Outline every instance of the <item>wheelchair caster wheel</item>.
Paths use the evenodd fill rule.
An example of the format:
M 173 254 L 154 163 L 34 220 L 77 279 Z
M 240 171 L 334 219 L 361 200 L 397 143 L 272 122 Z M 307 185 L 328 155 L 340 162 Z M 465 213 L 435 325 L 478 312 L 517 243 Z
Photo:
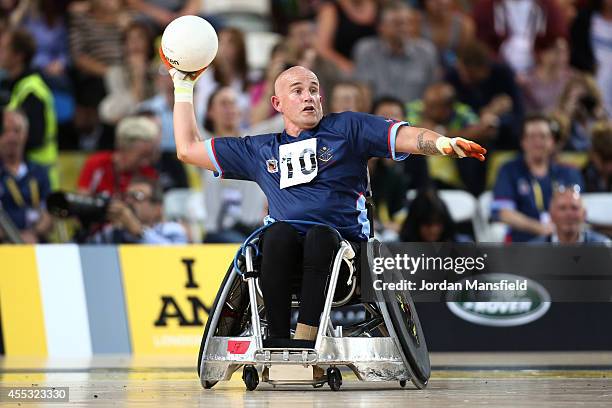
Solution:
M 244 366 L 242 378 L 248 391 L 252 391 L 256 389 L 259 383 L 259 379 L 257 371 L 254 366 L 250 365 Z
M 331 390 L 334 391 L 338 391 L 340 388 L 342 384 L 342 378 L 341 373 L 339 369 L 335 367 L 331 367 L 327 369 L 328 384 Z
M 204 384 L 204 388 L 207 389 L 211 389 L 213 387 L 217 384 L 217 381 L 205 381 Z
M 400 379 L 399 384 L 403 389 L 406 386 L 407 382 L 406 380 L 401 380 Z

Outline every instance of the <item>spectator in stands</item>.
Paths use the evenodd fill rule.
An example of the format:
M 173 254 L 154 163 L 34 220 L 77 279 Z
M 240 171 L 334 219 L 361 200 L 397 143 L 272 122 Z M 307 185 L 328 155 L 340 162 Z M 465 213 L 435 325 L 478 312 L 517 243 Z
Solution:
M 393 96 L 405 102 L 409 102 L 421 97 L 426 87 L 435 79 L 438 66 L 435 47 L 429 41 L 422 39 L 409 38 L 409 15 L 412 11 L 404 3 L 394 3 L 383 8 L 380 14 L 380 19 L 377 27 L 379 36 L 362 39 L 356 44 L 354 52 L 355 66 L 355 78 L 366 83 L 371 86 L 375 98 L 385 95 Z
M 73 83 L 70 76 L 71 66 L 68 37 L 67 18 L 67 12 L 68 0 L 25 0 L 20 2 L 20 6 L 23 10 L 23 15 L 17 18 L 23 27 L 31 33 L 37 46 L 32 63 L 33 68 L 39 70 L 45 81 L 53 93 L 55 111 L 58 124 L 58 143 L 59 149 L 76 146 L 76 138 L 74 134 L 72 122 L 74 117 L 75 104 Z M 13 15 L 18 14 L 16 10 Z
M 476 140 L 480 143 L 484 143 L 495 133 L 495 118 L 486 116 L 481 120 L 468 105 L 457 101 L 455 90 L 449 83 L 440 82 L 431 85 L 427 88 L 422 99 L 407 104 L 407 119 L 412 124 L 433 129 L 438 129 L 446 134 L 464 137 L 468 137 L 472 140 Z
M 484 114 L 481 120 L 469 106 L 457 101 L 455 91 L 449 83 L 437 83 L 428 87 L 422 100 L 417 100 L 407 105 L 407 119 L 411 124 L 428 128 L 457 137 L 467 137 L 472 140 L 476 140 L 481 144 L 486 143 L 496 132 L 496 116 Z M 475 195 L 479 195 L 484 190 L 485 182 L 485 164 L 480 162 L 475 164 L 457 160 L 456 164 L 461 178 L 462 184 L 453 187 L 465 187 Z
M 270 1 L 270 19 L 272 26 L 272 31 L 279 33 L 282 35 L 289 35 L 290 26 L 294 21 L 307 19 L 312 21 L 315 17 L 321 2 L 320 0 L 311 1 L 306 1 L 291 2 L 281 1 Z
M 26 144 L 26 156 L 29 161 L 49 167 L 52 188 L 57 188 L 59 181 L 55 166 L 57 159 L 57 124 L 52 93 L 40 74 L 30 69 L 31 62 L 35 54 L 36 46 L 32 37 L 28 32 L 22 29 L 5 32 L 1 37 L 0 50 L 0 69 L 6 70 L 7 78 L 0 83 L 0 105 L 7 104 L 8 109 L 19 109 L 24 112 L 28 120 L 28 136 Z
M 67 71 L 69 63 L 68 32 L 65 17 L 67 5 L 67 0 L 40 0 L 38 1 L 24 1 L 20 3 L 26 6 L 20 23 L 33 37 L 37 46 L 32 62 L 32 67 L 41 70 L 50 85 L 66 85 L 67 79 Z
M 264 78 L 259 82 L 252 85 L 250 89 L 251 101 L 250 123 L 253 125 L 262 121 L 270 118 L 277 113 L 270 103 L 270 99 L 274 94 L 274 83 L 278 75 L 286 69 L 295 64 L 296 61 L 291 61 L 288 49 L 285 43 L 279 42 L 273 47 L 268 64 L 265 71 Z
M 75 96 L 77 105 L 75 113 L 75 128 L 80 134 L 80 143 L 82 148 L 92 149 L 96 146 L 103 130 L 99 127 L 98 106 L 106 94 L 104 78 L 110 67 L 121 64 L 123 59 L 122 34 L 121 28 L 126 25 L 127 19 L 120 0 L 89 0 L 91 1 L 73 3 L 70 8 L 70 25 L 69 29 L 71 56 L 76 69 L 75 76 Z
M 205 242 L 243 242 L 247 235 L 260 225 L 267 212 L 267 199 L 257 184 L 252 182 L 216 178 L 211 171 L 202 171 L 204 202 L 207 216 L 205 224 L 206 235 Z M 216 137 L 239 137 L 243 135 L 239 127 L 240 117 L 236 92 L 230 87 L 221 87 L 214 91 L 210 98 L 205 127 L 207 133 Z
M 52 226 L 51 218 L 45 209 L 45 202 L 47 195 L 51 192 L 47 169 L 24 158 L 24 152 L 28 135 L 28 119 L 22 112 L 15 110 L 5 110 L 2 115 L 2 131 L 0 135 L 0 206 L 7 214 L 20 233 L 21 239 L 26 243 L 38 243 L 48 233 Z M 0 228 L 0 241 L 2 241 L 2 228 Z
M 336 0 L 323 2 L 319 8 L 317 18 L 318 38 L 317 45 L 321 56 L 335 64 L 337 68 L 346 75 L 352 74 L 354 67 L 352 59 L 355 45 L 360 39 L 371 36 L 376 35 L 376 28 L 379 6 L 377 0 Z
M 375 100 L 373 104 L 372 110 L 372 114 L 380 116 L 397 121 L 401 121 L 405 120 L 406 116 L 406 112 L 404 103 L 400 100 L 396 98 L 389 96 L 385 96 Z
M 566 187 L 562 186 L 554 191 L 550 206 L 550 215 L 553 226 L 553 232 L 547 235 L 535 238 L 532 242 L 546 242 L 556 244 L 602 243 L 611 243 L 612 241 L 606 236 L 585 227 L 586 211 L 583 205 L 578 186 L 572 186 Z
M 142 176 L 153 179 L 157 179 L 158 175 L 152 166 L 158 158 L 160 132 L 157 123 L 147 117 L 137 116 L 124 118 L 118 125 L 116 131 L 116 151 L 104 151 L 93 154 L 86 161 L 79 177 L 78 188 L 82 193 L 94 195 L 104 193 L 114 196 L 120 195 L 126 191 L 131 179 L 135 176 Z
M 393 164 L 397 169 L 397 165 L 403 166 L 402 183 L 406 183 L 406 189 L 420 189 L 428 186 L 430 182 L 427 165 L 426 156 L 420 155 L 413 155 L 410 159 L 402 162 L 390 161 L 384 160 L 385 164 Z M 405 105 L 398 99 L 391 97 L 382 97 L 374 101 L 372 109 L 373 114 L 397 121 L 405 120 L 406 114 Z M 375 159 L 370 159 L 370 163 L 376 163 Z M 395 209 L 391 209 L 391 213 L 395 213 Z M 395 195 L 395 192 L 390 193 Z
M 525 119 L 521 144 L 523 153 L 520 157 L 505 164 L 500 170 L 494 189 L 494 199 L 492 205 L 492 217 L 496 220 L 506 223 L 510 228 L 509 234 L 507 238 L 513 242 L 522 242 L 531 240 L 536 236 L 550 235 L 552 228 L 548 211 L 554 186 L 565 185 L 576 185 L 583 186 L 583 180 L 578 170 L 558 164 L 553 161 L 555 150 L 555 142 L 550 126 L 548 117 L 539 115 L 532 115 Z
M 588 7 L 582 9 L 572 23 L 571 30 L 571 64 L 578 69 L 595 75 L 599 86 L 603 93 L 606 111 L 612 116 L 612 68 L 612 52 L 610 48 L 612 41 L 612 0 L 593 0 Z
M 291 22 L 288 27 L 288 33 L 285 41 L 290 60 L 297 61 L 297 65 L 303 66 L 315 72 L 319 80 L 320 90 L 323 97 L 322 104 L 323 102 L 324 112 L 329 112 L 330 106 L 330 99 L 328 96 L 335 84 L 342 80 L 342 74 L 336 66 L 336 65 L 321 56 L 316 46 L 318 40 L 316 27 L 314 22 L 310 19 L 306 18 L 301 18 Z
M 202 5 L 202 0 L 125 0 L 130 9 L 145 17 L 148 22 L 153 22 L 156 26 L 159 33 L 174 19 L 185 15 L 196 15 L 201 11 Z
M 480 0 L 474 7 L 473 12 L 477 37 L 482 41 L 505 62 L 510 65 L 515 72 L 522 73 L 531 68 L 533 64 L 533 50 L 535 41 L 567 36 L 567 22 L 555 0 L 526 0 L 522 1 L 510 0 Z
M 196 118 L 199 124 L 202 125 L 206 117 L 207 106 L 211 93 L 218 87 L 232 87 L 238 96 L 238 105 L 241 112 L 241 118 L 240 125 L 243 130 L 249 126 L 250 101 L 248 75 L 248 69 L 245 38 L 243 32 L 236 28 L 224 28 L 218 32 L 219 46 L 217 54 L 210 67 L 200 75 L 195 87 L 194 103 Z
M 459 12 L 454 7 L 455 0 L 420 0 L 421 6 L 423 10 L 423 17 L 420 25 L 422 37 L 432 42 L 437 48 L 439 59 L 443 67 L 450 67 L 455 66 L 457 58 L 456 54 L 459 48 L 471 41 L 474 37 L 475 31 L 473 22 L 470 18 Z
M 489 116 L 488 123 L 495 121 L 498 129 L 494 145 L 498 148 L 512 149 L 518 147 L 518 137 L 520 133 L 520 125 L 523 115 L 522 99 L 519 88 L 515 81 L 513 72 L 505 65 L 497 63 L 491 60 L 486 49 L 483 44 L 474 41 L 459 50 L 457 66 L 447 73 L 446 80 L 455 88 L 458 100 L 470 106 L 481 117 Z
M 351 81 L 342 81 L 335 84 L 334 88 L 331 91 L 330 113 L 338 113 L 347 111 L 360 112 L 367 112 L 370 104 L 369 96 L 363 85 L 357 82 Z
M 287 34 L 285 40 L 286 47 L 291 59 L 296 60 L 298 59 L 303 50 L 313 48 L 317 40 L 317 31 L 315 23 L 312 18 L 306 17 L 301 18 L 297 18 L 289 23 L 287 27 Z
M 186 231 L 180 223 L 163 221 L 163 190 L 157 182 L 149 178 L 137 178 L 130 180 L 123 198 L 116 198 L 111 201 L 107 210 L 107 217 L 110 223 L 90 238 L 87 242 L 103 244 L 124 244 L 128 243 L 151 244 L 183 244 L 188 242 Z
M 156 94 L 151 98 L 144 101 L 137 106 L 136 111 L 139 115 L 150 116 L 154 117 L 159 122 L 161 130 L 161 137 L 160 146 L 161 154 L 159 162 L 160 183 L 164 191 L 174 188 L 188 188 L 188 180 L 184 165 L 176 158 L 176 149 L 174 139 L 173 117 L 174 93 L 173 82 L 165 66 L 160 65 L 154 79 Z
M 585 181 L 586 192 L 612 192 L 612 125 L 609 120 L 597 123 L 593 128 L 591 148 L 589 154 L 590 159 L 589 163 L 582 173 Z
M 558 37 L 549 42 L 540 41 L 536 43 L 535 58 L 536 63 L 532 70 L 519 78 L 525 105 L 525 109 L 527 113 L 537 113 L 539 112 L 549 114 L 553 112 L 556 107 L 557 102 L 567 82 L 572 78 L 574 74 L 573 70 L 569 66 L 569 51 L 567 42 L 563 37 Z
M 438 196 L 435 190 L 428 189 L 420 192 L 410 204 L 408 208 L 408 215 L 401 229 L 400 238 L 401 242 L 470 242 L 472 241 L 468 236 L 457 233 L 457 228 L 444 201 Z
M 597 87 L 595 80 L 589 74 L 582 74 L 574 76 L 571 80 L 567 82 L 558 101 L 557 110 L 557 117 L 561 120 L 561 124 L 563 128 L 563 133 L 568 135 L 568 139 L 565 148 L 577 151 L 588 151 L 591 142 L 590 137 L 592 127 L 598 120 L 605 120 L 607 116 L 604 110 L 600 91 Z
M 124 54 L 122 64 L 109 67 L 104 76 L 107 94 L 99 106 L 99 116 L 104 123 L 115 125 L 121 119 L 134 113 L 136 109 L 137 104 L 155 95 L 154 77 L 155 70 L 152 64 L 152 59 L 154 55 L 153 40 L 149 27 L 143 22 L 134 21 L 123 31 L 123 46 Z

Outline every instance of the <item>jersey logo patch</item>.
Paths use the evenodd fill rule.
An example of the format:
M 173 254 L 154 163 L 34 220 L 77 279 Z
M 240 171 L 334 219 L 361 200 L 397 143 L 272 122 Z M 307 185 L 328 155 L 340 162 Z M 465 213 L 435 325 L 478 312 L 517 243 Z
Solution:
M 280 170 L 280 188 L 283 189 L 292 186 L 307 183 L 313 180 L 316 176 L 318 172 L 318 164 L 316 159 L 317 145 L 317 138 L 311 138 L 299 142 L 283 144 L 279 146 Z
M 270 159 L 266 161 L 267 167 L 267 171 L 270 173 L 277 173 L 278 171 L 278 161 L 275 159 Z
M 332 159 L 333 157 L 333 153 L 332 149 L 327 146 L 322 146 L 318 151 L 318 159 L 323 162 L 325 163 Z

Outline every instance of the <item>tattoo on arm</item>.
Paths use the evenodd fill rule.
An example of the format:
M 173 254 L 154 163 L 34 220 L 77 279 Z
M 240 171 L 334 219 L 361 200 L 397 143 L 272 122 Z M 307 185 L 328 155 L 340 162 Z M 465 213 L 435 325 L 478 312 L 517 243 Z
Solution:
M 427 130 L 423 129 L 417 136 L 417 147 L 420 151 L 422 153 L 426 155 L 439 155 L 440 153 L 436 147 L 435 142 L 431 140 L 424 140 L 424 136 Z

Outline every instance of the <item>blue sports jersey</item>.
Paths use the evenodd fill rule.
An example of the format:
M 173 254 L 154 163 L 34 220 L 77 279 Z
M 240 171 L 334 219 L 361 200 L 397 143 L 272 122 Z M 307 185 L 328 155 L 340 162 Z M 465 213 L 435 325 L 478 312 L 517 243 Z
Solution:
M 536 177 L 531 175 L 522 155 L 520 157 L 507 163 L 501 167 L 493 190 L 494 198 L 491 207 L 493 220 L 497 220 L 499 211 L 504 208 L 512 209 L 524 214 L 531 218 L 546 222 L 548 221 L 548 210 L 553 193 L 554 185 L 568 186 L 578 185 L 583 189 L 583 182 L 581 174 L 574 168 L 554 163 L 551 163 L 548 174 L 544 177 Z M 514 242 L 526 242 L 536 237 L 532 234 L 511 229 L 509 238 Z M 539 187 L 542 198 L 538 199 L 535 191 Z
M 320 222 L 336 228 L 344 238 L 353 241 L 364 241 L 368 239 L 371 227 L 367 218 L 365 195 L 367 188 L 367 160 L 372 157 L 382 157 L 404 160 L 408 155 L 395 155 L 395 141 L 398 128 L 408 122 L 397 122 L 377 116 L 361 113 L 345 112 L 325 116 L 315 128 L 302 131 L 298 137 L 292 137 L 285 132 L 238 138 L 213 138 L 204 143 L 216 169 L 215 176 L 254 181 L 261 187 L 268 200 L 270 217 L 276 220 L 293 219 Z M 304 234 L 309 226 L 297 225 L 297 229 Z

